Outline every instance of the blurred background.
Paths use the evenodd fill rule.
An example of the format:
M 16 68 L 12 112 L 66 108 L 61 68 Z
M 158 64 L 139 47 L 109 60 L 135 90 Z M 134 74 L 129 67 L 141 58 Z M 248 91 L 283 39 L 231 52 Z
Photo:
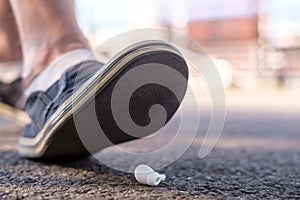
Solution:
M 217 147 L 224 149 L 254 149 L 289 150 L 299 146 L 299 127 L 298 123 L 300 114 L 300 20 L 300 0 L 294 0 L 168 0 L 83 0 L 76 0 L 77 15 L 81 28 L 90 41 L 91 45 L 95 48 L 108 39 L 123 32 L 141 28 L 160 28 L 177 31 L 186 35 L 191 38 L 203 47 L 214 62 L 223 82 L 225 88 L 227 116 L 221 138 Z M 206 92 L 199 91 L 200 109 L 205 111 L 210 109 L 211 103 Z M 205 122 L 201 124 L 200 133 L 205 133 L 210 117 L 209 112 L 200 112 Z M 185 47 L 189 49 L 191 53 L 195 50 L 189 40 L 182 42 Z M 168 40 L 175 39 L 167 35 Z M 107 55 L 111 56 L 108 50 Z
M 194 0 L 113 0 L 109 1 L 101 0 L 76 0 L 76 8 L 81 28 L 90 40 L 91 44 L 95 47 L 107 39 L 122 32 L 140 28 L 162 28 L 175 30 L 185 34 L 192 38 L 206 49 L 208 53 L 214 60 L 219 70 L 226 87 L 233 87 L 242 89 L 271 88 L 277 88 L 300 89 L 300 11 L 300 0 L 229 0 L 225 1 L 219 0 L 204 1 Z M 188 42 L 184 45 L 189 46 Z
M 79 25 L 94 49 L 112 37 L 125 32 L 143 28 L 160 28 L 177 31 L 190 37 L 204 48 L 212 59 L 222 79 L 226 97 L 226 117 L 221 136 L 211 154 L 204 159 L 197 159 L 198 152 L 212 117 L 219 119 L 211 114 L 211 100 L 207 91 L 198 90 L 200 113 L 200 120 L 197 138 L 187 153 L 174 164 L 166 168 L 167 181 L 163 187 L 144 189 L 132 183 L 132 179 L 111 171 L 106 174 L 104 166 L 92 164 L 83 160 L 58 167 L 58 165 L 47 165 L 29 160 L 20 159 L 17 152 L 18 135 L 26 123 L 26 114 L 14 111 L 6 112 L 9 108 L 0 107 L 0 167 L 4 166 L 0 176 L 4 181 L 5 187 L 0 185 L 0 192 L 12 188 L 26 193 L 27 197 L 31 190 L 39 195 L 45 192 L 62 195 L 69 193 L 77 195 L 77 191 L 92 192 L 90 198 L 94 198 L 94 192 L 99 192 L 102 198 L 108 197 L 127 198 L 130 194 L 135 200 L 137 195 L 158 198 L 158 195 L 176 191 L 194 194 L 210 194 L 209 198 L 228 199 L 232 198 L 261 199 L 299 199 L 300 183 L 299 175 L 300 157 L 300 51 L 300 0 L 75 0 Z M 119 146 L 132 152 L 146 152 L 168 144 L 178 131 L 180 113 L 178 112 L 167 125 L 166 134 L 152 137 L 152 141 L 136 140 Z M 102 152 L 108 163 L 118 168 L 135 166 L 140 160 L 117 153 L 113 149 L 107 148 Z M 179 141 L 178 148 L 189 142 L 189 136 L 194 130 L 189 127 Z M 177 154 L 171 152 L 151 161 L 159 164 L 167 161 Z M 189 41 L 181 41 L 191 54 L 199 56 Z M 108 57 L 114 56 L 110 49 L 102 49 L 103 56 Z M 187 119 L 187 125 L 195 118 L 193 109 Z M 19 125 L 18 131 L 12 129 L 12 122 Z M 168 33 L 166 39 L 176 41 Z M 17 195 L 16 199 L 25 198 Z

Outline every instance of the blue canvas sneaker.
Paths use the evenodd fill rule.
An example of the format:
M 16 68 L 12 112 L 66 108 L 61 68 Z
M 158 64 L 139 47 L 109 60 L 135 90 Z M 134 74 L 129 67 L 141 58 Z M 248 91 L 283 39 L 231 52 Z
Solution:
M 162 41 L 145 41 L 133 45 L 125 49 L 105 64 L 94 61 L 86 61 L 69 68 L 46 92 L 38 91 L 34 92 L 27 98 L 25 108 L 31 119 L 31 123 L 27 125 L 19 139 L 19 151 L 21 156 L 29 158 L 79 157 L 94 153 L 106 147 L 146 136 L 160 129 L 173 115 L 181 103 L 187 88 L 188 70 L 186 62 L 176 48 Z M 166 119 L 164 123 L 156 123 L 156 126 L 144 131 L 138 131 L 133 135 L 119 125 L 129 120 L 122 115 L 116 116 L 112 98 L 114 91 L 118 92 L 118 82 L 134 70 L 134 77 L 129 76 L 122 86 L 124 91 L 131 92 L 132 85 L 138 81 L 143 82 L 147 70 L 135 70 L 142 66 L 150 68 L 155 65 L 156 70 L 146 76 L 156 81 L 146 83 L 135 90 L 127 102 L 124 93 L 124 98 L 117 95 L 120 103 L 115 106 L 121 111 L 125 108 L 129 109 L 129 116 L 138 126 L 145 127 L 154 119 L 159 119 L 163 113 L 159 112 L 157 116 L 149 109 L 154 105 L 160 104 L 165 110 Z M 168 78 L 159 75 L 164 74 L 166 69 L 162 66 L 170 68 L 171 72 Z M 184 81 L 172 77 L 172 73 L 182 75 Z M 167 86 L 168 84 L 177 94 L 172 93 Z M 100 126 L 102 131 L 97 131 Z M 96 116 L 97 122 L 93 121 Z M 133 128 L 128 126 L 129 131 Z

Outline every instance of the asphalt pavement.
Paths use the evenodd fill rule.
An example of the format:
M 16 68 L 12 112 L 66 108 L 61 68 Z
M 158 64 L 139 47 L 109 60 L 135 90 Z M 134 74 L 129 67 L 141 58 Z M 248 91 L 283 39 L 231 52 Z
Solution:
M 217 145 L 211 153 L 203 159 L 199 159 L 197 155 L 202 138 L 199 138 L 183 156 L 174 163 L 160 170 L 167 175 L 167 180 L 156 187 L 143 186 L 135 180 L 133 174 L 121 172 L 108 167 L 91 157 L 75 160 L 36 161 L 20 158 L 17 151 L 17 141 L 21 128 L 4 119 L 0 119 L 0 199 L 7 199 L 125 199 L 252 199 L 300 199 L 300 112 L 276 110 L 252 109 L 228 109 L 224 129 Z M 112 159 L 116 160 L 121 163 L 131 165 L 130 161 L 121 156 L 116 156 L 112 153 Z M 204 120 L 208 120 L 210 116 L 203 113 Z M 204 131 L 208 127 L 203 126 L 200 131 Z M 162 155 L 162 160 L 169 155 Z

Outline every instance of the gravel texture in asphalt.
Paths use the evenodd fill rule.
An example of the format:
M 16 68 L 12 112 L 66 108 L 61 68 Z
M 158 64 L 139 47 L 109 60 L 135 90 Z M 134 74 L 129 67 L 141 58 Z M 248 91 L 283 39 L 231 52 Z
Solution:
M 91 158 L 67 161 L 67 160 L 40 162 L 20 158 L 17 152 L 17 146 L 18 130 L 11 126 L 5 121 L 1 121 L 0 140 L 0 199 L 7 199 L 92 199 L 99 199 L 103 198 L 112 199 L 124 198 L 133 199 L 238 199 L 300 199 L 300 132 L 300 114 L 294 113 L 282 113 L 253 111 L 237 112 L 232 111 L 227 114 L 224 130 L 216 148 L 204 160 L 197 157 L 199 149 L 197 142 L 176 162 L 160 170 L 167 175 L 167 180 L 156 187 L 144 186 L 135 181 L 133 174 L 121 172 L 107 167 Z M 112 157 L 120 162 L 129 162 L 123 157 Z

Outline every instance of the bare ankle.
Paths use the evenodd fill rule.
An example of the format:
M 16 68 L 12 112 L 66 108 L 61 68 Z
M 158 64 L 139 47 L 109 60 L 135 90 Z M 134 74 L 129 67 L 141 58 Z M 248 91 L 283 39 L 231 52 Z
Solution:
M 25 87 L 27 87 L 34 79 L 37 76 L 54 60 L 58 57 L 67 52 L 78 49 L 89 49 L 88 41 L 83 37 L 77 37 L 76 39 L 71 37 L 61 37 L 57 39 L 50 40 L 46 40 L 45 42 L 40 43 L 36 43 L 36 45 L 32 45 L 27 48 L 24 52 L 26 52 L 24 63 L 24 69 L 23 74 Z

